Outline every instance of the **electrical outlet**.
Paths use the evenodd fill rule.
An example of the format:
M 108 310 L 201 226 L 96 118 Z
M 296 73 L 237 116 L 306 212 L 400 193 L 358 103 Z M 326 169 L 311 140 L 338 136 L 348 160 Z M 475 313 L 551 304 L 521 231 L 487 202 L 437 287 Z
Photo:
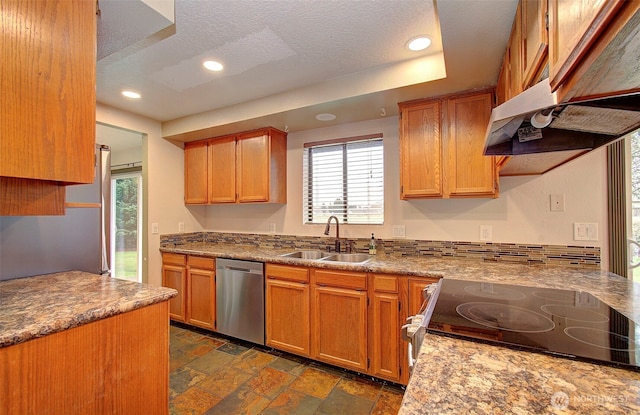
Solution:
M 565 207 L 564 198 L 564 194 L 551 194 L 550 197 L 550 211 L 564 211 Z
M 179 222 L 178 225 L 178 231 L 182 233 L 183 232 L 185 231 L 185 226 L 184 222 Z
M 393 225 L 392 230 L 393 238 L 402 239 L 406 238 L 406 229 L 405 225 Z
M 269 226 L 269 232 L 272 234 L 276 233 L 276 223 L 270 223 Z
M 481 225 L 480 228 L 480 241 L 491 241 L 492 239 L 492 226 L 490 225 Z
M 152 223 L 151 228 L 151 233 L 154 234 L 158 234 L 159 232 L 159 227 L 158 223 Z

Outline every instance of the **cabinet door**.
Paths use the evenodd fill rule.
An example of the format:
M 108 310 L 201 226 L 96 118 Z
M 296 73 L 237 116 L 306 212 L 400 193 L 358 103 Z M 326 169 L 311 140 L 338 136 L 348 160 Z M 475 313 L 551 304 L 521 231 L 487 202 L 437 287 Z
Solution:
M 310 321 L 309 317 L 310 311 L 310 294 L 309 285 L 305 283 L 278 280 L 268 277 L 266 284 L 266 344 L 272 347 L 306 357 L 310 357 Z
M 558 89 L 568 77 L 602 31 L 624 1 L 620 0 L 549 0 L 549 72 L 552 91 Z
M 193 268 L 189 268 L 188 272 L 187 287 L 187 305 L 186 322 L 193 325 L 213 330 L 215 327 L 215 312 L 216 308 L 215 301 L 215 271 Z
M 2 32 L 0 89 L 2 96 L 0 103 L 2 118 L 0 125 L 0 176 L 71 183 L 92 183 L 94 178 L 95 133 L 96 28 L 95 1 L 3 1 L 0 17 Z
M 237 145 L 237 158 L 238 202 L 268 202 L 270 193 L 269 186 L 271 178 L 270 175 L 270 143 L 269 136 L 265 134 L 255 136 L 242 136 L 238 138 Z
M 448 128 L 445 146 L 447 157 L 447 193 L 452 197 L 484 196 L 497 197 L 497 174 L 495 156 L 483 156 L 485 133 L 490 118 L 492 106 L 492 93 L 483 93 L 481 94 L 448 99 Z
M 507 51 L 508 63 L 508 83 L 507 100 L 514 97 L 522 91 L 522 62 L 521 57 L 522 27 L 521 21 L 522 11 L 522 6 L 520 3 L 516 10 L 516 12 Z
M 169 300 L 169 315 L 171 319 L 182 322 L 185 322 L 186 318 L 186 305 L 185 301 L 186 289 L 186 269 L 184 266 L 170 265 L 163 265 L 162 270 L 162 283 L 164 287 L 172 288 L 178 291 L 178 295 Z
M 422 290 L 429 285 L 438 281 L 437 279 L 427 278 L 410 278 L 408 282 L 409 298 L 408 311 L 407 316 L 413 316 L 417 314 L 420 310 L 423 300 Z
M 208 145 L 209 199 L 209 203 L 234 203 L 236 200 L 236 141 L 235 137 L 228 137 L 210 141 Z
M 399 306 L 399 296 L 395 293 L 390 293 L 374 292 L 372 296 L 372 302 L 370 312 L 370 335 L 369 340 L 371 353 L 370 362 L 371 360 L 370 374 L 374 376 L 380 377 L 397 382 L 400 382 L 399 345 L 400 347 Z
M 547 53 L 548 39 L 546 26 L 547 1 L 533 0 L 521 0 L 521 15 L 522 27 L 521 31 L 522 41 L 522 57 L 521 61 L 522 67 L 522 90 L 526 89 L 536 83 L 540 71 L 547 57 Z
M 199 142 L 185 145 L 184 154 L 185 158 L 184 163 L 185 174 L 184 195 L 185 204 L 207 204 L 207 178 L 208 174 L 207 167 L 207 142 Z
M 401 158 L 401 199 L 425 197 L 442 197 L 443 193 L 442 182 L 442 173 L 441 120 L 440 101 L 414 105 L 408 104 L 401 106 L 400 154 Z
M 367 329 L 366 316 L 367 300 L 365 291 L 360 291 L 322 286 L 315 286 L 313 297 L 313 332 L 312 336 L 313 348 L 312 357 L 325 362 L 349 369 L 360 371 L 367 371 Z

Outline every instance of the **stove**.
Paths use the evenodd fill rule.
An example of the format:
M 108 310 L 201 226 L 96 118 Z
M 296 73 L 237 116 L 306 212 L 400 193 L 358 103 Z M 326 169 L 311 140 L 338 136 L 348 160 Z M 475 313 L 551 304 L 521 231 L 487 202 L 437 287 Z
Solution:
M 640 354 L 640 345 L 636 346 L 636 332 L 640 336 L 640 326 L 588 292 L 449 279 L 442 279 L 434 296 L 435 305 L 427 327 L 429 333 L 467 338 L 512 347 L 553 354 L 558 356 L 614 365 L 640 371 L 640 363 L 637 358 Z

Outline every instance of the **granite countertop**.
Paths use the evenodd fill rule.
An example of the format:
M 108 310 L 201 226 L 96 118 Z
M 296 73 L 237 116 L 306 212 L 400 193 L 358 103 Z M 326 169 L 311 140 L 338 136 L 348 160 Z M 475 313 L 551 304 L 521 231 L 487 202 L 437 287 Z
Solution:
M 53 274 L 0 281 L 0 347 L 10 346 L 32 339 L 68 329 L 167 300 L 177 295 L 176 291 L 169 288 L 159 287 L 77 271 L 72 271 Z
M 520 350 L 515 350 L 479 342 L 427 333 L 398 415 L 419 414 L 542 414 L 611 414 L 640 413 L 640 372 Z M 278 255 L 292 251 L 236 245 L 194 243 L 172 247 L 163 247 L 160 251 L 216 257 L 221 257 L 325 268 L 339 268 L 357 271 L 387 273 L 544 287 L 587 291 L 635 321 L 640 321 L 640 285 L 606 271 L 536 265 L 497 263 L 463 259 L 377 255 L 373 260 L 361 265 L 286 258 Z

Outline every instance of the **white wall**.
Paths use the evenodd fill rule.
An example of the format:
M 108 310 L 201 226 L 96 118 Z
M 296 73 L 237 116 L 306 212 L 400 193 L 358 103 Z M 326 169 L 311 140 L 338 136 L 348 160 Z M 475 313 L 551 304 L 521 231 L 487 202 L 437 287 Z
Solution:
M 591 246 L 601 247 L 603 266 L 607 257 L 606 153 L 604 149 L 597 150 L 541 176 L 500 178 L 500 197 L 496 199 L 464 199 L 401 201 L 399 197 L 399 166 L 398 117 L 383 119 L 288 134 L 287 205 L 226 205 L 206 207 L 206 222 L 202 224 L 207 230 L 218 231 L 268 233 L 270 223 L 276 223 L 276 233 L 322 236 L 324 225 L 302 225 L 302 159 L 303 143 L 334 138 L 355 136 L 383 132 L 385 147 L 385 225 L 341 225 L 341 236 L 367 238 L 373 231 L 379 238 L 392 238 L 392 225 L 406 225 L 406 238 L 415 239 L 465 241 L 479 241 L 479 225 L 492 225 L 493 242 Z M 599 224 L 599 241 L 573 241 L 573 222 L 591 222 Z M 550 212 L 550 194 L 564 194 L 565 210 L 561 212 Z
M 162 138 L 161 133 L 161 124 L 157 121 L 139 116 L 97 103 L 96 120 L 99 122 L 143 133 L 142 148 L 143 176 L 143 199 L 145 221 L 143 225 L 143 281 L 156 285 L 161 285 L 161 256 L 159 250 L 159 235 L 169 233 L 178 233 L 178 222 L 184 222 L 187 230 L 194 231 L 202 229 L 193 213 L 184 206 L 183 197 L 183 151 L 181 146 L 172 143 Z M 151 223 L 158 223 L 159 229 L 159 234 L 151 234 Z

